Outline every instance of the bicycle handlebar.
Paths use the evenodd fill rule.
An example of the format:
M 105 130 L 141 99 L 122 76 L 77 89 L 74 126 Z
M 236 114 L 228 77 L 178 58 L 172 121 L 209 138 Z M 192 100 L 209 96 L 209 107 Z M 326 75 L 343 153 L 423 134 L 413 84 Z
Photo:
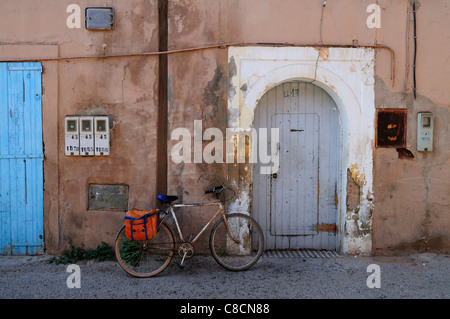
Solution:
M 222 190 L 226 188 L 225 186 L 221 185 L 219 186 L 217 186 L 210 190 L 207 190 L 203 193 L 205 194 L 212 193 L 219 194 Z

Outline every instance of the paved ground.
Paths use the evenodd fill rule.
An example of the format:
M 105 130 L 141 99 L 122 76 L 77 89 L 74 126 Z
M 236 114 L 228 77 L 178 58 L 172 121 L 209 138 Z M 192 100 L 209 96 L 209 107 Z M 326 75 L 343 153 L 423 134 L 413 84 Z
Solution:
M 117 299 L 134 299 L 138 298 L 157 299 L 299 299 L 307 298 L 322 299 L 336 298 L 341 299 L 405 299 L 427 299 L 431 298 L 450 299 L 450 255 L 424 253 L 399 257 L 355 257 L 303 258 L 299 257 L 283 258 L 263 258 L 250 270 L 243 272 L 230 272 L 217 265 L 211 256 L 195 256 L 187 261 L 184 269 L 178 269 L 175 258 L 165 271 L 156 277 L 141 279 L 128 276 L 116 262 L 96 262 L 92 261 L 79 263 L 81 288 L 68 288 L 66 280 L 72 274 L 67 271 L 68 265 L 56 265 L 48 263 L 50 256 L 30 257 L 16 257 L 0 256 L 0 299 L 49 299 Z M 368 288 L 367 283 L 368 277 L 376 273 L 367 269 L 373 263 L 380 267 L 380 288 Z

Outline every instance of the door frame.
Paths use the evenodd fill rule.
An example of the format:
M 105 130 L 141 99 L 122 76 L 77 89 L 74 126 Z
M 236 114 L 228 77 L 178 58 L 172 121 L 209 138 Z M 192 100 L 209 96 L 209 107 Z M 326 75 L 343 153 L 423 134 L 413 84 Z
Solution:
M 230 47 L 228 51 L 228 65 L 230 80 L 230 86 L 228 96 L 228 127 L 236 133 L 251 131 L 255 109 L 260 98 L 270 89 L 284 82 L 297 80 L 311 82 L 325 90 L 335 102 L 339 110 L 341 134 L 339 173 L 338 213 L 337 220 L 338 250 L 343 253 L 368 255 L 372 253 L 373 173 L 374 127 L 375 112 L 374 93 L 375 80 L 374 75 L 374 50 L 365 48 L 327 48 L 326 61 L 319 56 L 319 51 L 312 47 L 259 47 Z M 251 165 L 247 163 L 234 163 L 229 165 L 229 177 L 231 186 L 239 190 L 238 194 L 229 206 L 229 210 L 251 214 L 252 190 Z M 347 175 L 351 176 L 360 189 L 359 205 L 352 211 L 347 211 L 346 203 L 347 187 Z

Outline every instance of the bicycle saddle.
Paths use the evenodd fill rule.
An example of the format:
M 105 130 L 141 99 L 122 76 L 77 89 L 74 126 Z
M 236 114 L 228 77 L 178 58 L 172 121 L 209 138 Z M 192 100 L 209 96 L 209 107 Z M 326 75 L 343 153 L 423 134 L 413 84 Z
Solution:
M 177 196 L 173 196 L 167 195 L 159 194 L 158 193 L 157 198 L 160 200 L 164 203 L 170 204 L 172 202 L 178 199 L 178 197 Z

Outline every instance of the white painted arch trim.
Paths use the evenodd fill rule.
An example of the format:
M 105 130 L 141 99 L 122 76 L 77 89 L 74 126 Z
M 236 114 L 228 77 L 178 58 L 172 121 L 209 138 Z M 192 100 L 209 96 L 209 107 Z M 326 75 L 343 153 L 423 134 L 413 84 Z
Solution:
M 312 47 L 261 47 L 230 47 L 228 52 L 230 83 L 228 102 L 228 127 L 238 131 L 245 130 L 252 127 L 254 112 L 260 98 L 270 89 L 284 82 L 299 80 L 311 82 L 325 90 L 334 100 L 339 110 L 341 126 L 341 147 L 338 225 L 338 249 L 344 253 L 355 254 L 370 254 L 372 250 L 373 173 L 373 154 L 375 129 L 374 78 L 374 50 L 365 48 L 329 48 L 320 50 Z M 357 212 L 347 212 L 346 199 L 347 170 L 350 170 L 354 178 L 360 186 L 360 202 Z M 251 206 L 250 186 L 240 187 L 241 178 L 235 181 L 239 186 L 240 194 L 231 209 L 246 211 Z

